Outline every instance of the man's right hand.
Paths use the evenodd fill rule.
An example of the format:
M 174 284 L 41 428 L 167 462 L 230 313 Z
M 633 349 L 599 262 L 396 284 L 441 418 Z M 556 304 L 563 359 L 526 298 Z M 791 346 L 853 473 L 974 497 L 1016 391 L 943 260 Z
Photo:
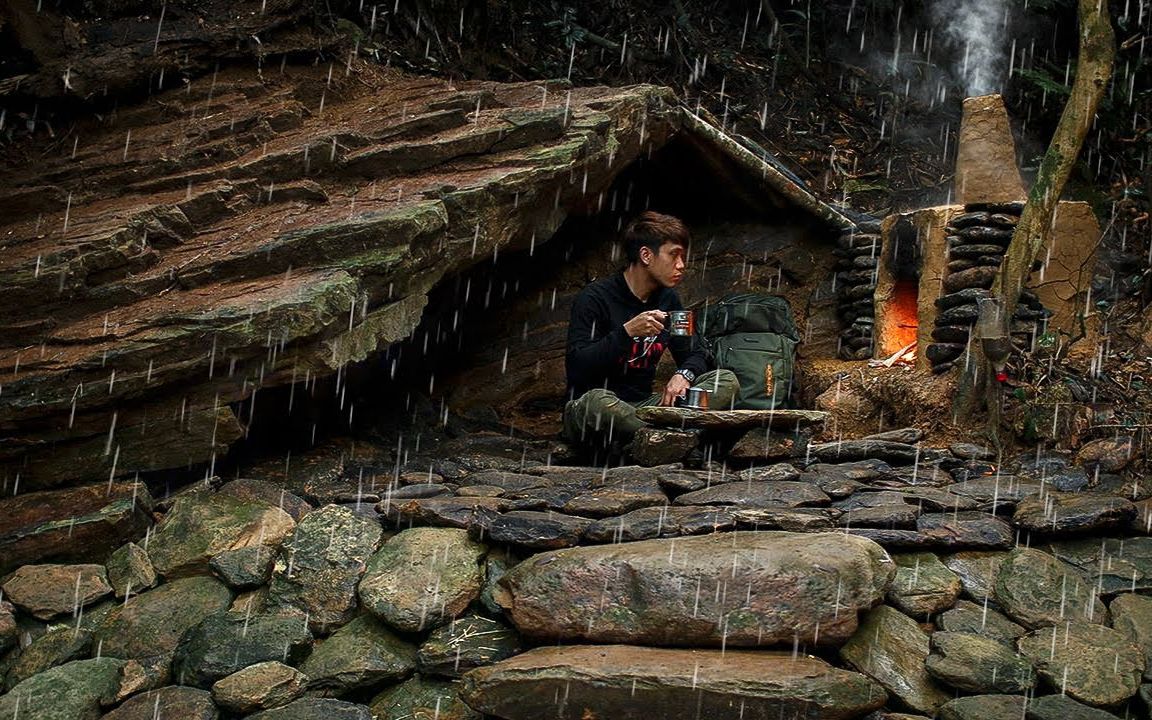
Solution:
M 628 335 L 634 337 L 649 337 L 658 335 L 664 328 L 664 321 L 668 314 L 661 310 L 649 310 L 641 313 L 625 323 L 623 327 Z

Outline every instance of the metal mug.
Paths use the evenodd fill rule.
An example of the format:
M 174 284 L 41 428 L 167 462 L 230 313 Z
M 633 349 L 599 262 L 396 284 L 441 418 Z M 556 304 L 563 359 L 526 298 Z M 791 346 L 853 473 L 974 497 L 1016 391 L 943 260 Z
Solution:
M 684 408 L 702 410 L 707 410 L 709 407 L 709 391 L 703 388 L 694 387 L 690 387 L 685 392 L 684 396 L 680 399 L 679 406 Z
M 673 310 L 667 312 L 667 317 L 670 336 L 691 336 L 695 334 L 695 324 L 694 311 L 690 310 Z

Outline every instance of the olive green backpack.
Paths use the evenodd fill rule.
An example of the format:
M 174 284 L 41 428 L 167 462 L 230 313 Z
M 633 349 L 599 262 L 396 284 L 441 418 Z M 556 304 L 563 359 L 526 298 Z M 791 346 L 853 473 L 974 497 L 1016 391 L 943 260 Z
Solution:
M 741 384 L 734 403 L 736 409 L 771 409 L 791 406 L 794 387 L 794 365 L 799 336 L 787 301 L 780 297 L 750 293 L 728 296 L 704 311 L 701 332 L 719 367 L 733 371 Z

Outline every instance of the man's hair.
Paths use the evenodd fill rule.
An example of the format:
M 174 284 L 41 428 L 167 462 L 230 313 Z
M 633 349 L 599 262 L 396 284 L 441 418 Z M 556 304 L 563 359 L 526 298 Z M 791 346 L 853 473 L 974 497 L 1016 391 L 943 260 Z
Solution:
M 669 242 L 687 246 L 689 239 L 689 233 L 686 227 L 678 218 L 652 211 L 645 211 L 630 222 L 624 230 L 623 241 L 626 258 L 629 265 L 640 262 L 640 252 L 642 247 L 648 247 L 653 253 L 658 254 L 661 246 Z

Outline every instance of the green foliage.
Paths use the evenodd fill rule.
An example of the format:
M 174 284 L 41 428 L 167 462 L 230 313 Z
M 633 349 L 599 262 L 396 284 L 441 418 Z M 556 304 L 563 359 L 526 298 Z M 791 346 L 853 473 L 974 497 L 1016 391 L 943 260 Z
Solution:
M 1030 82 L 1038 89 L 1048 93 L 1060 96 L 1066 96 L 1070 94 L 1071 87 L 1056 79 L 1050 74 L 1044 70 L 1028 69 L 1019 69 L 1017 73 L 1019 77 Z

